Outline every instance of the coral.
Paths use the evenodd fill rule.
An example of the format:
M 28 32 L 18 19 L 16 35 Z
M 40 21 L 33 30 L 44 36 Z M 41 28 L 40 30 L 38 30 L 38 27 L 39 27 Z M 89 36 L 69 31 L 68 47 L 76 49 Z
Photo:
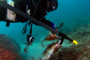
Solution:
M 19 46 L 14 40 L 7 36 L 3 34 L 0 34 L 0 60 L 22 60 L 20 56 L 19 57 L 20 47 Z

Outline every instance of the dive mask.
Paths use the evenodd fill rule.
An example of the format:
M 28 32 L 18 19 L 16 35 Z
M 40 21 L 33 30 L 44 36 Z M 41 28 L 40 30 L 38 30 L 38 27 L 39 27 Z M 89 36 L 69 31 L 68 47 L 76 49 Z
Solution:
M 57 8 L 54 6 L 51 5 L 53 4 L 50 4 L 48 9 L 46 10 L 49 12 L 55 10 Z

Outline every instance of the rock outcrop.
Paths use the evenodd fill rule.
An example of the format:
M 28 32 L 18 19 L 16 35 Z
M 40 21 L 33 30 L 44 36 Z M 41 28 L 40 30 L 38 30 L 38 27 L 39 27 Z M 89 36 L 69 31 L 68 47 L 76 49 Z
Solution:
M 0 34 L 0 60 L 22 60 L 20 56 L 19 57 L 20 47 L 19 46 L 14 40 L 7 36 L 2 34 Z

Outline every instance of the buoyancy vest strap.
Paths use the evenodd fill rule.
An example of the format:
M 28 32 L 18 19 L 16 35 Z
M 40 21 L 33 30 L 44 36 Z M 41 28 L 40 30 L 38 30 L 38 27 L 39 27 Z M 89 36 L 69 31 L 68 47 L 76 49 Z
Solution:
M 30 0 L 29 1 L 29 7 L 30 5 Z
M 10 23 L 8 20 L 6 23 L 6 27 L 9 27 Z
M 13 11 L 19 15 L 25 18 L 27 18 L 27 19 L 32 21 L 33 22 L 38 23 L 36 24 L 40 25 L 45 28 L 51 31 L 51 32 L 56 34 L 62 37 L 63 37 L 68 40 L 72 42 L 73 40 L 64 34 L 52 28 L 38 20 L 32 17 L 21 11 L 9 5 L 2 2 L 0 2 L 0 5 Z
M 35 6 L 35 4 L 34 0 L 32 0 L 33 3 L 35 7 L 35 9 L 32 16 L 34 16 L 35 13 L 38 9 L 37 8 L 41 0 L 39 0 L 37 4 Z
M 32 25 L 33 25 L 31 21 L 30 25 L 31 23 L 30 29 L 30 33 L 29 31 L 31 37 L 32 35 Z
M 35 8 L 34 12 L 32 16 L 34 16 L 35 13 L 37 9 L 38 3 L 39 5 L 40 0 L 39 0 L 37 5 L 36 6 L 34 0 L 32 0 L 33 4 L 34 4 Z M 32 26 L 33 24 L 30 20 L 29 24 L 30 22 L 30 33 L 29 31 L 31 37 L 32 35 Z M 29 1 L 30 1 L 31 0 L 29 0 Z M 29 3 L 30 5 L 30 2 Z

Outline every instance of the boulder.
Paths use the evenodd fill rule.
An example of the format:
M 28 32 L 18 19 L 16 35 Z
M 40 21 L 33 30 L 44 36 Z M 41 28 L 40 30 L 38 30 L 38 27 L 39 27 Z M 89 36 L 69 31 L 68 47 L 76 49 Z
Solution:
M 7 36 L 3 34 L 0 34 L 0 60 L 12 60 L 17 59 L 18 60 L 22 60 L 20 56 L 19 57 L 20 47 L 14 40 Z

